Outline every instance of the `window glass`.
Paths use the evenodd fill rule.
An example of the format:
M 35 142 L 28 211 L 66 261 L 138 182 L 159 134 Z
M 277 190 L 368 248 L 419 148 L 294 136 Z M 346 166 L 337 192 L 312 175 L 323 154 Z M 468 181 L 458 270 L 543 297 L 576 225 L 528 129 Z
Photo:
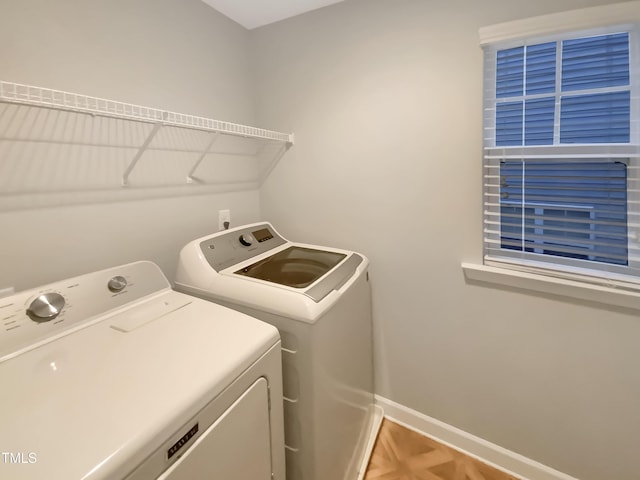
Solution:
M 616 34 L 566 40 L 562 44 L 562 91 L 571 91 L 616 86 L 629 85 L 629 33 Z
M 536 44 L 496 51 L 496 146 L 547 145 L 567 143 L 629 143 L 631 122 L 630 116 L 631 104 L 630 89 L 620 90 L 616 88 L 630 85 L 629 64 L 629 33 L 623 33 Z M 556 76 L 556 66 L 561 52 L 561 77 Z M 559 105 L 559 118 L 556 118 L 556 105 Z M 541 94 L 554 94 L 542 98 Z
M 561 103 L 560 126 L 560 143 L 628 143 L 630 139 L 630 91 L 622 91 L 587 95 L 567 96 L 562 98 Z
M 524 46 L 515 48 L 498 51 L 497 55 L 496 96 L 497 98 L 517 96 L 522 95 L 523 91 L 524 73 Z
M 522 145 L 523 131 L 522 125 L 523 121 L 523 102 L 506 102 L 496 105 L 496 146 Z
M 525 106 L 524 141 L 525 145 L 548 145 L 553 143 L 554 133 L 554 123 L 555 101 L 553 97 L 545 97 L 541 98 L 530 99 L 525 101 Z
M 547 93 L 552 93 L 555 91 L 556 77 L 556 43 L 546 43 L 529 46 L 527 47 L 526 78 L 526 94 L 529 95 Z
M 621 162 L 554 162 L 534 161 L 506 161 L 501 163 L 500 173 L 501 177 L 501 248 L 622 265 L 627 265 L 627 166 Z

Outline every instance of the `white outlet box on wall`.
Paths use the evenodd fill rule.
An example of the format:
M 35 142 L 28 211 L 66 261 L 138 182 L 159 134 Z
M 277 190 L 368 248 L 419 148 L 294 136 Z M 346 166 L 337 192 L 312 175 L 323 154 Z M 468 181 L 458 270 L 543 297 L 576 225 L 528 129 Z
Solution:
M 221 231 L 227 229 L 230 225 L 230 221 L 231 217 L 230 210 L 226 209 L 224 210 L 219 210 L 218 213 L 218 230 Z

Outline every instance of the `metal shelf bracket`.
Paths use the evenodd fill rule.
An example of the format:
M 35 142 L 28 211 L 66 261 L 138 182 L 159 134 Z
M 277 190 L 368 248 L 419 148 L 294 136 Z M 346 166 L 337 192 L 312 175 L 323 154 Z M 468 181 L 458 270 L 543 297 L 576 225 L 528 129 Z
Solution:
M 122 179 L 122 186 L 129 186 L 129 176 L 144 153 L 162 126 L 162 123 L 156 123 L 153 127 L 151 131 L 144 142 L 140 147 L 131 161 L 129 165 L 123 174 Z
M 220 133 L 218 132 L 214 132 L 211 137 L 206 148 L 193 166 L 189 172 L 187 176 L 187 183 L 194 183 L 195 181 L 193 176 L 196 170 L 209 152 L 210 152 L 211 148 L 219 137 Z

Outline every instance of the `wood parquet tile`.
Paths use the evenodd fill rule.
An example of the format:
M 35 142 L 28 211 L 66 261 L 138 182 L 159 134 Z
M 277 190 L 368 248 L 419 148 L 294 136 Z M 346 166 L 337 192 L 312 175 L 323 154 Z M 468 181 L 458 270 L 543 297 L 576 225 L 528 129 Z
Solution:
M 505 473 L 431 439 L 388 420 L 384 419 L 375 444 L 364 480 L 521 480 L 513 476 Z

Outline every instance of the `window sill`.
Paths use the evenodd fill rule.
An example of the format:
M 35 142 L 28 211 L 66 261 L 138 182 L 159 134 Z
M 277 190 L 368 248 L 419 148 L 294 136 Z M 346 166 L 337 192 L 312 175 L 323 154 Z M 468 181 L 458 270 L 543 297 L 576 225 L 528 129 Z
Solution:
M 640 290 L 636 291 L 592 284 L 573 280 L 553 277 L 511 269 L 463 262 L 461 265 L 466 279 L 472 281 L 497 285 L 526 290 L 547 294 L 598 303 L 628 309 L 640 310 Z

